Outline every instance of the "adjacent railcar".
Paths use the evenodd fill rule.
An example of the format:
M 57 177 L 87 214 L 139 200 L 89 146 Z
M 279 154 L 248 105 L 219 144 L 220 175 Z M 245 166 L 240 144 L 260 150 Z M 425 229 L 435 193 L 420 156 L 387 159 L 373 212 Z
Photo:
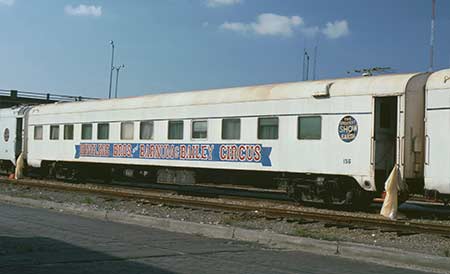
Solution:
M 426 91 L 426 114 L 425 121 L 426 133 L 425 178 L 425 194 L 429 196 L 442 199 L 448 203 L 450 200 L 450 135 L 450 70 L 443 70 L 432 74 L 427 82 Z
M 107 176 L 119 172 L 129 176 L 153 176 L 160 182 L 193 183 L 204 180 L 213 181 L 231 181 L 239 177 L 257 185 L 276 184 L 286 189 L 291 195 L 301 200 L 319 200 L 332 203 L 350 203 L 361 200 L 370 201 L 368 194 L 383 190 L 383 183 L 395 164 L 399 165 L 403 181 L 412 189 L 423 189 L 424 129 L 424 89 L 429 73 L 417 73 L 278 84 L 192 92 L 152 95 L 130 98 L 70 103 L 58 103 L 33 107 L 28 116 L 28 144 L 26 155 L 28 166 L 45 169 L 50 174 L 60 173 L 65 176 L 78 176 L 81 170 L 95 170 L 95 175 Z
M 0 140 L 0 170 L 6 172 L 10 172 L 14 171 L 15 166 L 17 157 L 20 155 L 26 142 L 24 138 L 24 134 L 23 129 L 25 128 L 24 121 L 24 117 L 26 110 L 29 108 L 25 106 L 21 106 L 17 107 L 0 109 L 0 131 L 1 135 Z

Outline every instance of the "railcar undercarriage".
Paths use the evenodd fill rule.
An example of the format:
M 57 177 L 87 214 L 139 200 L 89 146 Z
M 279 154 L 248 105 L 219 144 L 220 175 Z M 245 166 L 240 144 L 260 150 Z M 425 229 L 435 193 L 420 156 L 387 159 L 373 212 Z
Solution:
M 0 172 L 8 174 L 11 173 L 13 173 L 15 169 L 15 167 L 11 161 L 1 160 L 0 161 Z
M 44 161 L 40 169 L 29 171 L 30 176 L 36 176 L 68 180 L 80 181 L 88 179 L 95 179 L 107 182 L 113 180 L 126 180 L 144 182 L 155 182 L 163 184 L 213 184 L 250 186 L 265 189 L 276 189 L 285 191 L 288 196 L 299 203 L 305 202 L 322 203 L 332 205 L 350 205 L 356 208 L 364 208 L 370 205 L 375 193 L 364 191 L 353 178 L 346 176 L 314 174 L 304 174 L 269 172 L 243 171 L 237 170 L 180 168 L 157 166 L 143 166 L 117 165 L 96 163 L 54 162 Z
M 356 181 L 349 177 L 345 176 L 340 176 L 313 174 L 296 174 L 294 178 L 275 178 L 279 183 L 279 187 L 285 190 L 289 197 L 299 202 L 312 202 L 339 205 L 352 205 L 359 208 L 369 206 L 373 198 L 375 193 L 369 192 L 364 190 L 358 185 Z

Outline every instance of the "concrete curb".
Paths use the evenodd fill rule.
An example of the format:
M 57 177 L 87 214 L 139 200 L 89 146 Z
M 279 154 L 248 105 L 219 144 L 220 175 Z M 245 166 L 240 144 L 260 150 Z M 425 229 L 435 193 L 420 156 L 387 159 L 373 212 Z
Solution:
M 226 239 L 253 242 L 271 246 L 272 247 L 293 250 L 299 250 L 319 254 L 336 256 L 368 262 L 409 269 L 440 273 L 450 273 L 450 258 L 448 258 L 405 251 L 393 248 L 380 247 L 348 242 L 335 242 L 285 235 L 267 231 L 250 230 L 241 228 L 217 225 L 203 224 L 177 220 L 153 217 L 117 211 L 110 211 L 99 209 L 94 209 L 87 206 L 61 203 L 49 201 L 26 198 L 14 197 L 0 194 L 0 201 L 3 202 L 34 207 L 52 209 L 81 216 L 110 221 L 114 222 L 138 225 L 148 227 L 174 232 L 200 235 L 212 238 Z

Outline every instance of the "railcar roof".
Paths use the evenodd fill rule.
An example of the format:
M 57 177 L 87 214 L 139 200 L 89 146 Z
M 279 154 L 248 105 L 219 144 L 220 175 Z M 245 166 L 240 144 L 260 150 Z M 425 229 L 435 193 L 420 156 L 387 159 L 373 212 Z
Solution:
M 257 101 L 284 100 L 306 98 L 311 98 L 315 92 L 321 91 L 331 84 L 329 91 L 330 97 L 343 96 L 376 95 L 401 94 L 405 92 L 406 85 L 410 79 L 421 73 L 411 73 L 407 74 L 393 74 L 376 76 L 329 79 L 324 80 L 283 83 L 241 87 L 186 92 L 166 93 L 151 94 L 142 96 L 134 97 L 65 103 L 58 103 L 35 106 L 31 113 L 85 112 L 83 111 L 118 109 L 131 109 L 172 106 L 183 106 L 213 104 Z

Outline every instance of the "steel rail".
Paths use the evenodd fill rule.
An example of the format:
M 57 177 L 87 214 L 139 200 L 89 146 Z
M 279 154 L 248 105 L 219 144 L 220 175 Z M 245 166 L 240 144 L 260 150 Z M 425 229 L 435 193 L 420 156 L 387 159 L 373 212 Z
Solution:
M 296 209 L 290 209 L 275 207 L 264 207 L 260 205 L 248 204 L 248 201 L 240 200 L 247 204 L 237 203 L 235 199 L 227 201 L 223 201 L 202 200 L 194 199 L 187 197 L 172 197 L 165 195 L 161 195 L 161 191 L 159 191 L 119 187 L 103 186 L 92 184 L 76 184 L 61 182 L 54 182 L 31 180 L 12 180 L 0 178 L 0 183 L 9 183 L 28 186 L 79 192 L 100 194 L 125 198 L 144 199 L 157 203 L 161 203 L 178 206 L 205 208 L 223 211 L 244 212 L 256 212 L 262 216 L 278 218 L 285 218 L 293 220 L 311 220 L 343 225 L 350 226 L 350 225 L 374 228 L 379 228 L 385 230 L 412 233 L 437 234 L 437 235 L 450 236 L 450 225 L 425 223 L 413 221 L 395 220 L 391 220 L 380 217 L 366 217 L 337 213 L 311 212 L 300 208 Z

